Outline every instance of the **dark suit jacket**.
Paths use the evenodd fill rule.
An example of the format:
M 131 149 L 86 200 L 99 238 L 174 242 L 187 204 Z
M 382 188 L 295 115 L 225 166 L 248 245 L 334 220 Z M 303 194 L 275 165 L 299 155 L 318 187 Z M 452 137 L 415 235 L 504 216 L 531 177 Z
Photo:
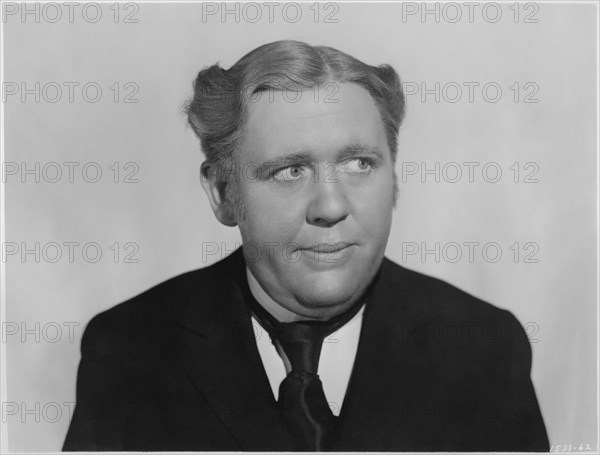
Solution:
M 175 277 L 93 318 L 84 332 L 77 387 L 77 404 L 63 450 L 260 451 L 293 450 L 290 436 L 282 422 L 257 347 L 246 300 L 249 294 L 241 248 L 215 265 Z M 511 313 L 479 300 L 442 281 L 404 268 L 385 258 L 366 308 L 356 359 L 340 416 L 334 451 L 549 451 L 549 443 L 530 377 L 531 349 L 525 332 Z

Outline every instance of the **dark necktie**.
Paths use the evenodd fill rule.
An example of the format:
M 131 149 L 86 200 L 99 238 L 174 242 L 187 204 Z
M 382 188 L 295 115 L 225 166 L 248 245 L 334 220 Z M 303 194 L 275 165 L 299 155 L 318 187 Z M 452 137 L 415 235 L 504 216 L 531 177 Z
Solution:
M 328 321 L 307 321 L 288 323 L 280 323 L 251 297 L 251 309 L 257 318 L 269 333 L 273 341 L 277 340 L 291 363 L 291 370 L 279 387 L 279 407 L 282 418 L 296 442 L 295 450 L 316 451 L 329 450 L 335 433 L 337 417 L 333 415 L 324 394 L 322 383 L 317 373 L 320 354 L 324 338 L 344 325 L 361 309 L 364 299 L 343 314 Z

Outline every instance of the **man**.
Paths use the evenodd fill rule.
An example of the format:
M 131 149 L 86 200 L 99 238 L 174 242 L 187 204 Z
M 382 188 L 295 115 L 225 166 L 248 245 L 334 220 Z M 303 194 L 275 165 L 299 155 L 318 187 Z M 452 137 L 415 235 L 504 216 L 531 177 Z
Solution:
M 65 443 L 64 450 L 211 450 L 472 451 L 549 451 L 547 436 L 530 377 L 531 349 L 523 330 L 512 314 L 481 301 L 442 281 L 407 270 L 384 257 L 397 190 L 394 168 L 398 130 L 404 114 L 404 100 L 397 74 L 390 66 L 371 67 L 335 49 L 282 40 L 253 50 L 227 71 L 215 65 L 200 72 L 195 83 L 195 94 L 186 111 L 208 159 L 202 164 L 203 185 L 217 219 L 226 226 L 239 226 L 244 246 L 217 264 L 173 278 L 93 318 L 84 334 L 75 413 Z

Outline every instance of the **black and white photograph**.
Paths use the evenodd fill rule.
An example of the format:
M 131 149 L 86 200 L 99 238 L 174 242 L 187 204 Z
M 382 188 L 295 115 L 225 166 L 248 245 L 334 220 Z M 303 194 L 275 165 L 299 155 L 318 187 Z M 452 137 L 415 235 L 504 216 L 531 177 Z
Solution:
M 1 40 L 0 351 L 0 453 L 116 452 L 508 452 L 599 453 L 599 134 L 599 2 L 593 1 L 404 2 L 212 2 L 188 1 L 2 2 Z

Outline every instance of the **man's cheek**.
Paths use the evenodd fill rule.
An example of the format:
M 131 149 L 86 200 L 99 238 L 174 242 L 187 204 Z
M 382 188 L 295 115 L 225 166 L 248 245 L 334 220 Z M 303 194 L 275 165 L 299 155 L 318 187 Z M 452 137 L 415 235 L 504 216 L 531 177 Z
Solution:
M 382 191 L 376 196 L 362 201 L 354 207 L 355 216 L 363 220 L 363 222 L 371 226 L 375 225 L 376 226 L 385 222 L 392 210 L 392 197 L 386 197 Z

